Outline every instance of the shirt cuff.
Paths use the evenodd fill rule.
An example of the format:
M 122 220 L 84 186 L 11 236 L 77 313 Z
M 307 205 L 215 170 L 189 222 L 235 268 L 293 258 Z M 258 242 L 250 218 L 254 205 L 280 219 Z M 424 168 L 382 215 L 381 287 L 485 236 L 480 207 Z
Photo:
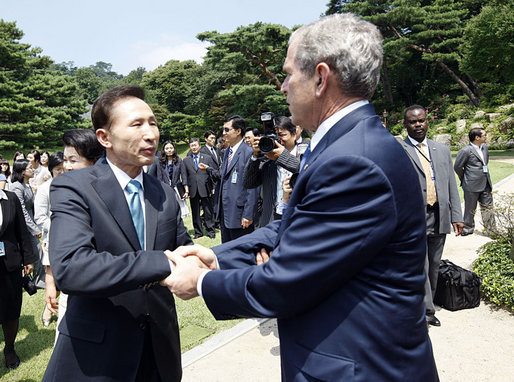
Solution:
M 203 298 L 202 290 L 202 286 L 203 280 L 205 276 L 211 270 L 204 270 L 200 275 L 197 282 L 197 292 L 199 296 Z

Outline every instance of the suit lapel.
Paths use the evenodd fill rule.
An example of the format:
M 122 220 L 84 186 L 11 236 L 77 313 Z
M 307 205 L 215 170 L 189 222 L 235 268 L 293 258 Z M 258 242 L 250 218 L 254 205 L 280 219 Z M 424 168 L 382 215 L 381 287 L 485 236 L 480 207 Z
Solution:
M 107 163 L 105 158 L 101 158 L 95 166 L 95 171 L 98 176 L 96 180 L 91 183 L 92 186 L 103 201 L 106 207 L 125 235 L 127 239 L 135 250 L 141 249 L 138 238 L 126 200 L 125 195 L 118 182 L 114 174 Z
M 243 141 L 235 153 L 233 153 L 233 156 L 227 169 L 226 170 L 225 175 L 230 173 L 230 172 L 235 165 L 235 164 L 238 160 L 238 159 L 241 154 L 242 149 L 241 145 L 245 143 Z M 228 159 L 228 154 L 227 156 L 227 161 Z
M 474 147 L 470 144 L 469 146 L 469 150 L 470 148 L 472 154 L 482 163 L 484 164 L 484 162 Z M 485 154 L 484 156 L 484 161 L 485 159 Z
M 11 217 L 10 218 L 11 211 L 10 204 L 9 200 L 1 199 L 0 200 L 0 206 L 2 210 L 2 223 L 0 227 L 0 237 L 4 232 Z
M 150 181 L 147 174 L 143 174 L 144 191 L 145 205 L 145 221 L 146 231 L 146 249 L 149 250 L 154 249 L 157 228 L 158 212 L 162 203 L 161 196 L 160 192 L 155 183 Z
M 421 172 L 423 174 L 424 174 L 424 170 L 419 159 L 418 155 L 417 150 L 413 144 L 412 144 L 408 138 L 407 138 L 403 141 L 405 142 L 405 146 L 404 146 L 408 155 L 409 155 Z

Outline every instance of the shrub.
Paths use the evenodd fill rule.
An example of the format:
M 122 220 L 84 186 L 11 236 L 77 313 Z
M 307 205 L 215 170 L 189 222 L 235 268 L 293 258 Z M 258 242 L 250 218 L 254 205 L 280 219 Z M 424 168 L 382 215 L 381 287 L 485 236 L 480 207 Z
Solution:
M 514 309 L 514 263 L 509 257 L 511 246 L 509 242 L 504 240 L 490 242 L 482 246 L 478 251 L 479 257 L 473 264 L 474 270 L 482 280 L 481 290 L 484 297 L 496 304 L 501 306 L 503 305 Z

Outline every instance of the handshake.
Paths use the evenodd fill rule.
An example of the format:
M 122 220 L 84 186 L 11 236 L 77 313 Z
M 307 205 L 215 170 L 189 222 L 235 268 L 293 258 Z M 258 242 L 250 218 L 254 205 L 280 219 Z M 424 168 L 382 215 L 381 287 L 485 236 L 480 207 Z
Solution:
M 166 286 L 173 293 L 185 301 L 198 296 L 198 281 L 201 276 L 211 270 L 219 270 L 219 266 L 217 258 L 215 254 L 211 249 L 196 244 L 191 246 L 182 246 L 173 251 L 165 250 L 164 253 L 173 264 L 173 269 L 170 275 L 159 283 L 163 286 Z M 258 266 L 270 260 L 266 249 L 262 248 L 256 255 L 256 260 Z

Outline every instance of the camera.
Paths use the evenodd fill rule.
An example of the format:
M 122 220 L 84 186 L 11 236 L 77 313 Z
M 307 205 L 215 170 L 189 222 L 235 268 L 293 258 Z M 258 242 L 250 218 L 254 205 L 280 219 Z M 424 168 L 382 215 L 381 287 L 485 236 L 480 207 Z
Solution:
M 299 173 L 297 172 L 298 173 L 293 173 L 291 176 L 290 181 L 289 179 L 289 184 L 292 190 L 293 189 L 294 189 Z
M 258 145 L 261 152 L 265 154 L 270 152 L 275 149 L 275 141 L 280 142 L 279 136 L 275 133 L 274 118 L 274 113 L 270 112 L 263 112 L 260 118 L 264 128 L 264 136 L 261 137 Z
M 32 295 L 36 293 L 37 292 L 37 288 L 35 283 L 32 278 L 28 275 L 25 275 L 22 280 L 22 285 L 25 291 L 30 295 Z

